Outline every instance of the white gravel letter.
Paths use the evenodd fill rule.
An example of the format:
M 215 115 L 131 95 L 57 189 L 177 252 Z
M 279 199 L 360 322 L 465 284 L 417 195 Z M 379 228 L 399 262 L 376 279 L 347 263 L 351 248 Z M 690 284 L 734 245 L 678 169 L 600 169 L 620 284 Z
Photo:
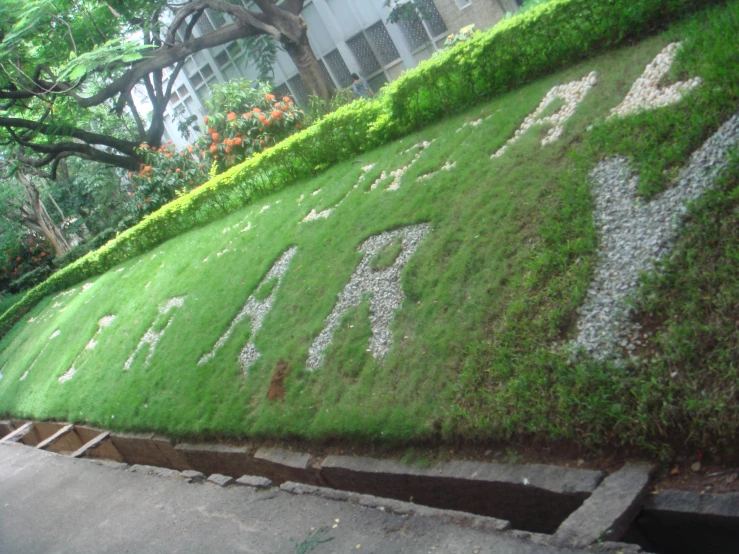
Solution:
M 75 359 L 67 372 L 66 372 L 57 379 L 60 384 L 68 381 L 77 373 L 77 366 L 81 366 L 86 360 L 88 352 L 97 346 L 97 341 L 96 339 L 103 329 L 107 327 L 116 319 L 116 315 L 108 315 L 101 318 L 98 323 L 98 329 L 80 354 Z M 84 354 L 85 358 L 81 359 Z
M 639 202 L 635 196 L 639 176 L 631 173 L 627 161 L 620 157 L 601 162 L 592 172 L 594 203 L 594 218 L 600 241 L 599 259 L 585 303 L 579 310 L 578 335 L 572 344 L 576 347 L 583 347 L 597 359 L 621 358 L 620 347 L 630 351 L 637 347 L 631 342 L 639 326 L 629 320 L 632 310 L 629 301 L 637 287 L 640 273 L 651 270 L 654 262 L 666 256 L 672 248 L 686 212 L 686 204 L 697 199 L 714 184 L 716 179 L 729 162 L 729 151 L 739 145 L 739 113 L 727 122 L 698 150 L 692 155 L 688 166 L 682 170 L 675 185 L 648 203 Z
M 288 268 L 291 260 L 297 251 L 297 247 L 292 247 L 285 252 L 274 264 L 270 270 L 255 289 L 255 294 L 262 285 L 276 278 L 277 282 L 272 289 L 268 297 L 261 300 L 257 299 L 254 294 L 249 296 L 245 305 L 232 321 L 230 326 L 215 344 L 211 351 L 203 355 L 197 365 L 202 365 L 215 357 L 218 350 L 227 342 L 237 325 L 248 315 L 251 319 L 251 327 L 250 340 L 240 353 L 239 359 L 243 372 L 247 373 L 249 367 L 259 358 L 260 354 L 253 341 L 255 336 L 260 329 L 267 314 L 271 309 Z
M 366 295 L 370 295 L 370 321 L 372 333 L 369 343 L 369 350 L 375 359 L 382 359 L 391 347 L 393 338 L 390 328 L 396 310 L 401 306 L 403 298 L 400 276 L 402 270 L 430 229 L 429 224 L 419 224 L 379 234 L 368 239 L 358 248 L 364 255 L 351 279 L 339 296 L 337 303 L 325 322 L 323 329 L 310 347 L 306 367 L 310 371 L 320 368 L 324 362 L 326 348 L 331 344 L 334 334 L 343 316 L 350 308 L 359 306 Z M 402 245 L 401 251 L 391 267 L 377 271 L 373 270 L 370 265 L 372 258 L 391 243 L 400 238 Z
M 573 116 L 578 106 L 597 82 L 597 72 L 592 72 L 580 81 L 574 81 L 570 83 L 556 86 L 549 91 L 535 111 L 527 117 L 511 139 L 495 153 L 490 158 L 496 158 L 502 156 L 511 144 L 517 142 L 533 125 L 549 124 L 553 126 L 542 141 L 542 147 L 559 139 L 563 132 L 564 123 Z M 562 99 L 566 104 L 550 116 L 542 117 L 540 116 L 555 99 Z
M 662 50 L 646 68 L 644 73 L 634 84 L 625 99 L 614 109 L 609 117 L 624 116 L 644 111 L 667 106 L 679 102 L 687 92 L 699 86 L 702 81 L 699 77 L 684 81 L 665 87 L 660 86 L 660 82 L 669 71 L 680 48 L 682 43 L 672 43 Z
M 183 307 L 185 297 L 174 297 L 160 306 L 158 310 L 158 315 L 152 323 L 150 327 L 141 339 L 135 350 L 124 365 L 124 370 L 130 370 L 136 356 L 145 345 L 149 346 L 148 352 L 143 365 L 144 368 L 148 367 L 151 358 L 158 343 L 164 335 L 167 329 L 171 324 L 174 318 L 174 313 L 170 316 L 166 323 L 159 331 L 155 331 L 161 321 L 168 316 L 173 309 Z

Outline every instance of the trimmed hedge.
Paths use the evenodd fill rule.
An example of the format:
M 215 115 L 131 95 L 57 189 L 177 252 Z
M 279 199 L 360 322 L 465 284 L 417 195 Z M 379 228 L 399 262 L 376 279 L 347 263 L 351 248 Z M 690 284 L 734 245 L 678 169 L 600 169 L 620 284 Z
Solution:
M 53 262 L 56 268 L 61 269 L 90 252 L 99 248 L 107 242 L 116 237 L 116 231 L 110 228 L 102 231 L 91 239 L 86 242 L 72 248 L 67 252 L 55 258 Z
M 188 194 L 169 203 L 97 250 L 73 262 L 36 287 L 0 317 L 0 337 L 41 299 L 101 273 L 197 226 L 205 224 L 270 193 L 361 153 L 392 141 L 450 114 L 462 111 L 477 103 L 507 91 L 630 38 L 638 37 L 698 9 L 722 0 L 552 0 L 511 19 L 420 64 L 386 87 L 381 95 L 372 101 L 358 101 L 332 112 L 305 130 L 218 176 Z

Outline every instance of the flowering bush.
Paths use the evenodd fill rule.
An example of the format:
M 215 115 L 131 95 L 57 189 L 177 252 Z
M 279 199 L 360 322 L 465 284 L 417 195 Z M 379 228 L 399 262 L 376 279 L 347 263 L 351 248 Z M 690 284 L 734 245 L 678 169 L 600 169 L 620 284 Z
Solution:
M 205 105 L 209 114 L 203 118 L 203 133 L 196 143 L 196 148 L 209 166 L 215 161 L 219 173 L 272 146 L 303 127 L 305 123 L 305 113 L 296 107 L 291 97 L 277 98 L 271 91 L 270 85 L 261 83 L 253 83 L 247 80 L 235 80 L 214 87 L 212 95 Z
M 128 176 L 131 183 L 131 189 L 127 192 L 131 200 L 128 205 L 130 211 L 139 215 L 153 211 L 172 200 L 180 193 L 185 193 L 208 180 L 208 168 L 205 163 L 197 159 L 194 148 L 190 145 L 178 152 L 171 142 L 158 148 L 151 147 L 146 144 L 141 144 L 137 151 L 143 162 L 138 172 L 129 172 Z
M 235 80 L 214 87 L 211 98 L 205 103 L 209 114 L 203 118 L 202 134 L 195 144 L 178 151 L 171 142 L 157 148 L 142 143 L 137 151 L 143 162 L 138 172 L 131 172 L 127 175 L 131 181 L 129 211 L 139 216 L 153 211 L 177 197 L 208 181 L 211 167 L 218 174 L 275 144 L 306 125 L 305 113 L 296 107 L 293 100 L 286 96 L 278 99 L 272 92 L 270 85 L 242 80 Z

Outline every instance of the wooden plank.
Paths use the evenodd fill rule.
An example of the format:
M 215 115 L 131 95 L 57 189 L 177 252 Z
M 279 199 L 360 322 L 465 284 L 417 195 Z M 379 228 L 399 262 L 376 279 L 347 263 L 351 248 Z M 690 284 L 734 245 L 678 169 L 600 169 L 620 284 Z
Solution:
M 72 430 L 74 426 L 72 424 L 68 424 L 51 436 L 37 445 L 35 448 L 38 449 L 44 449 Z
M 83 457 L 87 450 L 94 448 L 104 440 L 109 437 L 110 433 L 109 430 L 101 433 L 81 447 L 75 452 L 70 457 L 77 458 Z
M 5 444 L 15 442 L 19 440 L 31 431 L 35 423 L 31 421 L 25 424 L 0 440 L 0 444 Z

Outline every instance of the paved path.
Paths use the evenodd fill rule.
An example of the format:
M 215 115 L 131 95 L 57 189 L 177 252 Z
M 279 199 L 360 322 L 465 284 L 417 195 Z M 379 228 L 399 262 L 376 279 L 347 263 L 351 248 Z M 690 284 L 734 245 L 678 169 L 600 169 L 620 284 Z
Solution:
M 328 524 L 330 528 L 326 536 L 334 539 L 303 551 L 317 554 L 344 553 L 427 553 L 564 554 L 584 551 L 562 550 L 533 545 L 507 536 L 485 534 L 424 518 L 395 516 L 376 510 L 310 496 L 295 496 L 279 490 L 260 492 L 244 487 L 221 488 L 212 484 L 190 484 L 181 480 L 151 476 L 48 453 L 17 445 L 0 445 L 0 554 L 28 553 L 97 552 L 134 553 L 228 553 L 233 552 L 289 554 L 314 530 Z

